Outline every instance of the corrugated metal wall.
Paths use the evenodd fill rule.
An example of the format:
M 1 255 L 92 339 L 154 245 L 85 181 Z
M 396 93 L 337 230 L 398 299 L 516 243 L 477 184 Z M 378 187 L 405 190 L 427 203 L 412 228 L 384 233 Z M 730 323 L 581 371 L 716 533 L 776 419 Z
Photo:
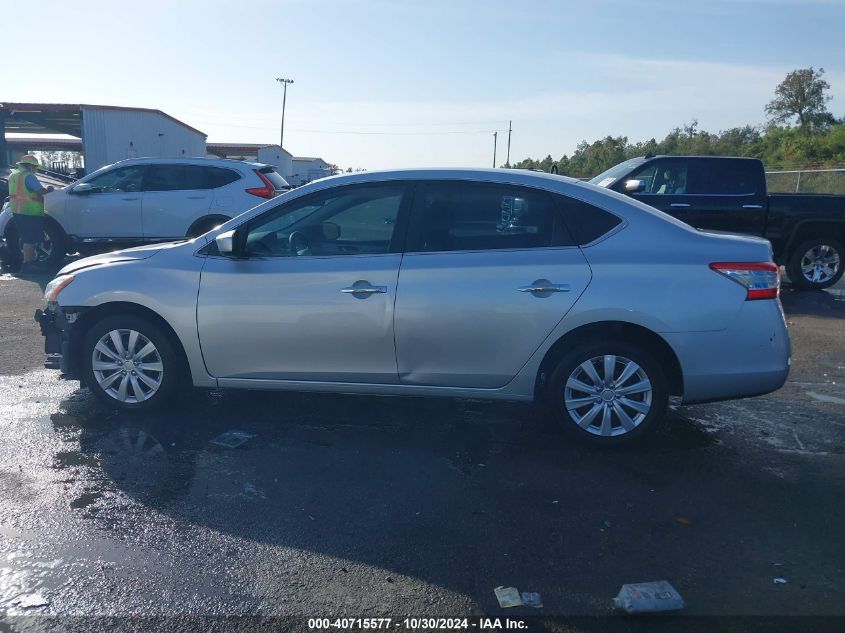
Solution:
M 82 113 L 83 146 L 87 173 L 106 165 L 131 157 L 204 157 L 206 153 L 206 141 L 203 135 L 189 129 L 158 113 L 150 112 L 84 107 Z
M 287 152 L 281 150 L 277 144 L 276 146 L 269 146 L 261 148 L 257 151 L 257 161 L 268 164 L 275 165 L 279 174 L 286 179 L 292 174 L 292 156 Z

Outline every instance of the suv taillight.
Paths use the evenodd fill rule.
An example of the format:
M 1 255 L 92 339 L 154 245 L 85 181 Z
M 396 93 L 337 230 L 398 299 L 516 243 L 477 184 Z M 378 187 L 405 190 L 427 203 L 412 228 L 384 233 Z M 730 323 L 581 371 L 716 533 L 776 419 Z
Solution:
M 268 199 L 272 199 L 276 194 L 275 187 L 272 182 L 268 179 L 258 170 L 254 170 L 254 172 L 266 186 L 262 187 L 249 188 L 245 190 L 249 194 Z
M 780 276 L 779 267 L 772 262 L 719 262 L 710 264 L 711 269 L 725 276 L 746 288 L 747 292 L 746 300 L 775 299 L 779 296 L 780 284 Z

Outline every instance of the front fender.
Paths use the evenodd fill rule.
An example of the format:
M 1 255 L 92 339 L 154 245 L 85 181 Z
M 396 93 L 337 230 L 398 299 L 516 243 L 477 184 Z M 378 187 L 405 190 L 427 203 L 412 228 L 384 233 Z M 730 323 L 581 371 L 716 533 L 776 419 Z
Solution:
M 216 380 L 208 374 L 202 361 L 196 324 L 196 304 L 201 272 L 205 259 L 191 255 L 194 244 L 186 244 L 189 249 L 175 249 L 144 260 L 120 261 L 84 269 L 74 273 L 74 281 L 61 291 L 57 301 L 62 307 L 99 308 L 112 303 L 128 303 L 146 308 L 161 317 L 174 331 L 186 354 L 194 384 L 198 386 L 216 387 Z

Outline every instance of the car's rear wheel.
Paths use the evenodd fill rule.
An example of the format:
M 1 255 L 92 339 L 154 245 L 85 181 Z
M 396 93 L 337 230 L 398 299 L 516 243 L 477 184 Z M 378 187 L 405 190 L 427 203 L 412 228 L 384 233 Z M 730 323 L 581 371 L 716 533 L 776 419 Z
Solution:
M 605 342 L 582 345 L 564 355 L 558 363 L 548 384 L 546 398 L 551 411 L 565 432 L 579 440 L 593 445 L 612 446 L 625 444 L 655 429 L 663 420 L 668 404 L 668 384 L 664 373 L 654 356 L 647 350 L 620 340 L 610 340 Z
M 845 270 L 845 249 L 838 240 L 822 237 L 803 242 L 794 249 L 787 264 L 787 272 L 792 283 L 799 288 L 810 289 L 824 289 L 837 283 L 842 277 Z
M 171 398 L 178 389 L 181 382 L 182 370 L 180 360 L 168 336 L 149 320 L 133 315 L 114 315 L 103 319 L 91 327 L 83 339 L 82 347 L 83 379 L 94 395 L 107 405 L 126 410 L 140 410 L 156 407 Z

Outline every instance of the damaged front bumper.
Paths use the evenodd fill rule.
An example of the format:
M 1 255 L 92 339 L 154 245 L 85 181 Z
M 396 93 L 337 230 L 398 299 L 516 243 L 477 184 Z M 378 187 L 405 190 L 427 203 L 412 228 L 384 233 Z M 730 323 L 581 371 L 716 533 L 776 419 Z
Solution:
M 39 323 L 41 332 L 45 339 L 45 367 L 49 369 L 59 369 L 65 377 L 74 378 L 75 368 L 71 362 L 71 339 L 73 324 L 79 316 L 78 312 L 65 310 L 54 304 L 50 304 L 43 310 L 37 309 L 34 315 L 35 321 Z

